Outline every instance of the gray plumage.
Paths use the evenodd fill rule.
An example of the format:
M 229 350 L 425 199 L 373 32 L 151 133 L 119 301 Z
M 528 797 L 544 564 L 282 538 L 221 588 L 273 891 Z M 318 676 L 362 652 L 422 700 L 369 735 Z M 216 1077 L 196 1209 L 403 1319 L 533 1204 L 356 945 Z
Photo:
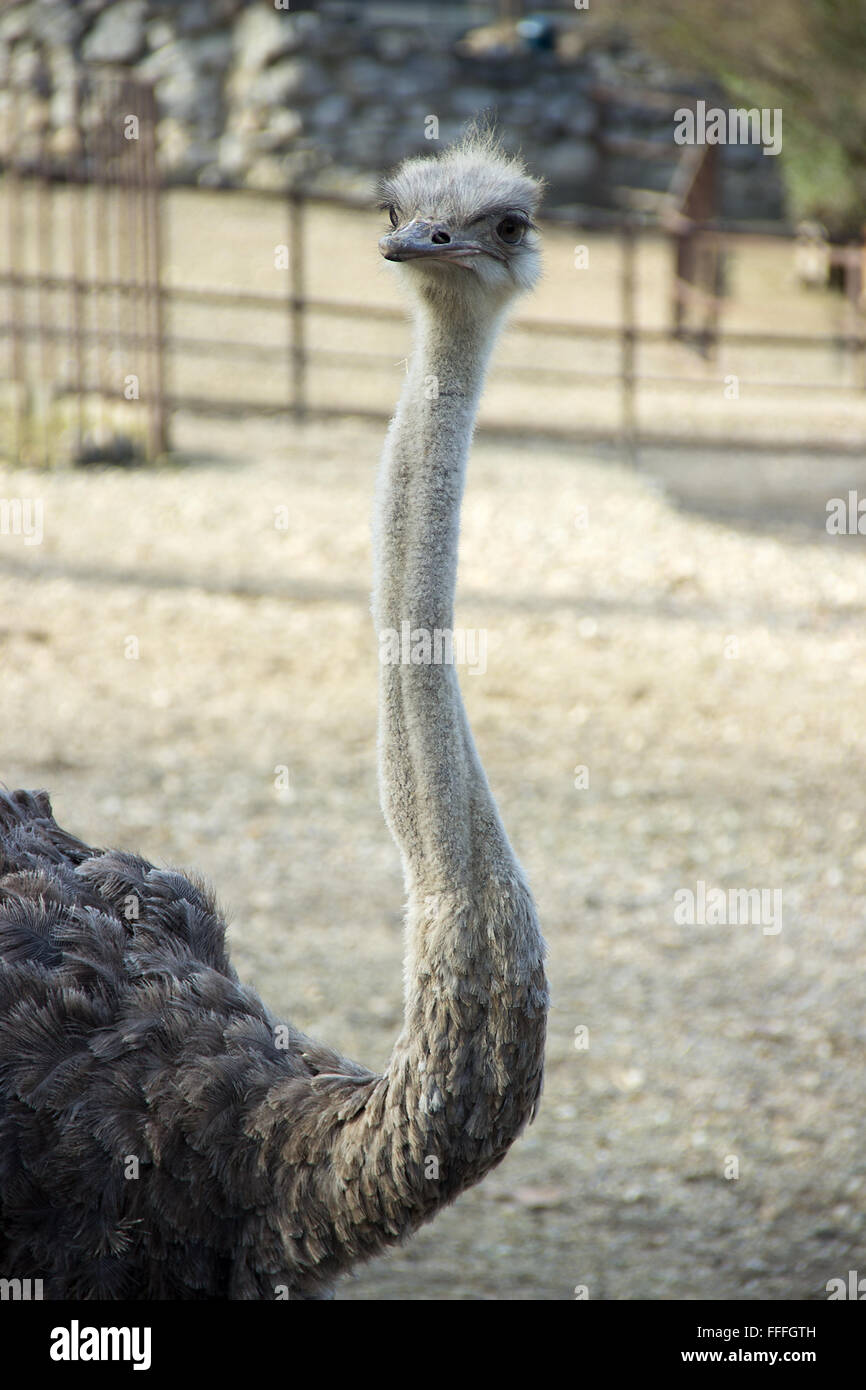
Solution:
M 156 869 L 135 855 L 91 849 L 55 825 L 45 793 L 0 793 L 0 1265 L 5 1277 L 42 1278 L 47 1298 L 328 1298 L 338 1274 L 406 1236 L 498 1162 L 534 1112 L 540 1091 L 547 998 L 541 937 L 530 892 L 508 842 L 469 730 L 453 665 L 384 662 L 380 666 L 379 768 L 383 811 L 402 855 L 407 892 L 405 1021 L 385 1074 L 375 1075 L 273 1018 L 254 991 L 240 984 L 226 956 L 223 922 L 206 888 L 178 873 Z M 379 245 L 402 278 L 415 304 L 418 342 L 386 443 L 376 497 L 374 619 L 377 632 L 452 630 L 459 519 L 467 452 L 489 352 L 509 302 L 539 273 L 534 214 L 540 187 L 486 135 L 475 134 L 437 159 L 409 160 L 382 188 L 393 226 Z

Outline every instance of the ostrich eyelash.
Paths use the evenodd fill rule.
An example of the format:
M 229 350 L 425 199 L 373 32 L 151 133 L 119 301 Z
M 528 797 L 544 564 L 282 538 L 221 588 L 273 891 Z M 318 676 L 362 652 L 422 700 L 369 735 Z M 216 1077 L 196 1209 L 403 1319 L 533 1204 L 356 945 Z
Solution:
M 507 218 L 519 223 L 524 229 L 538 231 L 538 225 L 529 214 L 521 210 L 505 208 L 483 213 L 472 219 L 468 225 L 474 225 L 483 221 L 499 222 Z

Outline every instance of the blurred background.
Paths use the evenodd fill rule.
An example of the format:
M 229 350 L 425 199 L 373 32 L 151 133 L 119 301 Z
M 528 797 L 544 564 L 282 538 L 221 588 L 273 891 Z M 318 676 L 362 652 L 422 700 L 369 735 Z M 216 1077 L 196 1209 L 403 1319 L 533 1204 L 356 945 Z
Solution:
M 404 307 L 377 249 L 376 178 L 409 153 L 434 153 L 480 116 L 546 180 L 544 282 L 517 311 L 498 351 L 485 395 L 465 506 L 457 623 L 488 631 L 488 671 L 462 680 L 473 728 L 506 824 L 539 898 L 555 995 L 542 1113 L 500 1169 L 406 1248 L 375 1262 L 342 1288 L 341 1298 L 486 1299 L 644 1298 L 823 1298 L 827 1281 L 864 1265 L 863 1009 L 866 500 L 866 11 L 864 0 L 735 0 L 721 8 L 707 0 L 593 0 L 592 5 L 273 4 L 260 0 L 7 0 L 0 10 L 0 778 L 50 789 L 59 821 L 84 838 L 204 871 L 231 913 L 234 962 L 274 1009 L 371 1067 L 385 1066 L 401 1011 L 401 873 L 378 808 L 375 774 L 376 645 L 369 618 L 369 507 L 376 461 L 412 348 Z M 784 927 L 677 925 L 673 894 L 697 884 L 782 890 Z M 767 156 L 759 143 L 677 143 L 678 114 L 737 108 L 774 113 L 782 152 Z

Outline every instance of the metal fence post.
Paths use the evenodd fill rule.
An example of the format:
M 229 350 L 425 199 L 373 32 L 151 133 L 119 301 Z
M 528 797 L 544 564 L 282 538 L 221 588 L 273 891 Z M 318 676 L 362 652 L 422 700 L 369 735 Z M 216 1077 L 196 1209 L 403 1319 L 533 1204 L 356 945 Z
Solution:
M 635 349 L 636 335 L 635 312 L 635 228 L 631 216 L 625 216 L 621 223 L 621 442 L 626 461 L 631 465 L 636 464 L 638 439 L 635 409 Z
M 156 153 L 156 133 L 157 113 L 153 87 L 137 86 L 132 95 L 137 93 L 141 109 L 142 153 L 142 174 L 140 182 L 144 204 L 144 223 L 145 331 L 149 340 L 150 394 L 148 413 L 148 441 L 151 458 L 165 453 L 168 447 L 167 418 L 165 396 L 165 363 L 164 356 L 165 334 L 161 272 L 162 259 L 161 190 Z
M 303 195 L 297 191 L 292 191 L 289 201 L 289 254 L 290 286 L 289 309 L 291 341 L 290 359 L 291 408 L 296 420 L 302 420 L 306 412 L 306 374 L 307 360 L 305 336 L 305 312 L 306 308 L 304 251 L 305 229 L 305 205 Z
M 24 356 L 27 347 L 21 330 L 23 321 L 23 291 L 20 280 L 22 265 L 21 188 L 17 160 L 13 157 L 7 162 L 4 174 L 7 222 L 5 230 L 9 261 L 8 299 L 10 319 L 10 371 L 12 383 L 11 420 L 11 447 L 13 455 L 20 456 L 23 445 L 23 435 L 26 412 L 26 372 Z M 16 149 L 20 135 L 21 114 L 19 93 L 13 90 L 10 104 L 11 142 L 12 150 Z

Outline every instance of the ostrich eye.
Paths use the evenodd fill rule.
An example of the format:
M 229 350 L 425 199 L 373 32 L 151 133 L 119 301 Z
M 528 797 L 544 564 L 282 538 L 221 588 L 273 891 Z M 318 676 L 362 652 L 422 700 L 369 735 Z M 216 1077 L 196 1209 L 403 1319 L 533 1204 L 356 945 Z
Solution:
M 507 244 L 516 245 L 522 240 L 525 230 L 525 224 L 516 217 L 505 217 L 497 224 L 496 231 L 498 238 Z
M 399 218 L 396 209 L 394 205 L 389 205 L 388 209 L 388 213 L 391 225 L 394 229 L 398 226 Z

